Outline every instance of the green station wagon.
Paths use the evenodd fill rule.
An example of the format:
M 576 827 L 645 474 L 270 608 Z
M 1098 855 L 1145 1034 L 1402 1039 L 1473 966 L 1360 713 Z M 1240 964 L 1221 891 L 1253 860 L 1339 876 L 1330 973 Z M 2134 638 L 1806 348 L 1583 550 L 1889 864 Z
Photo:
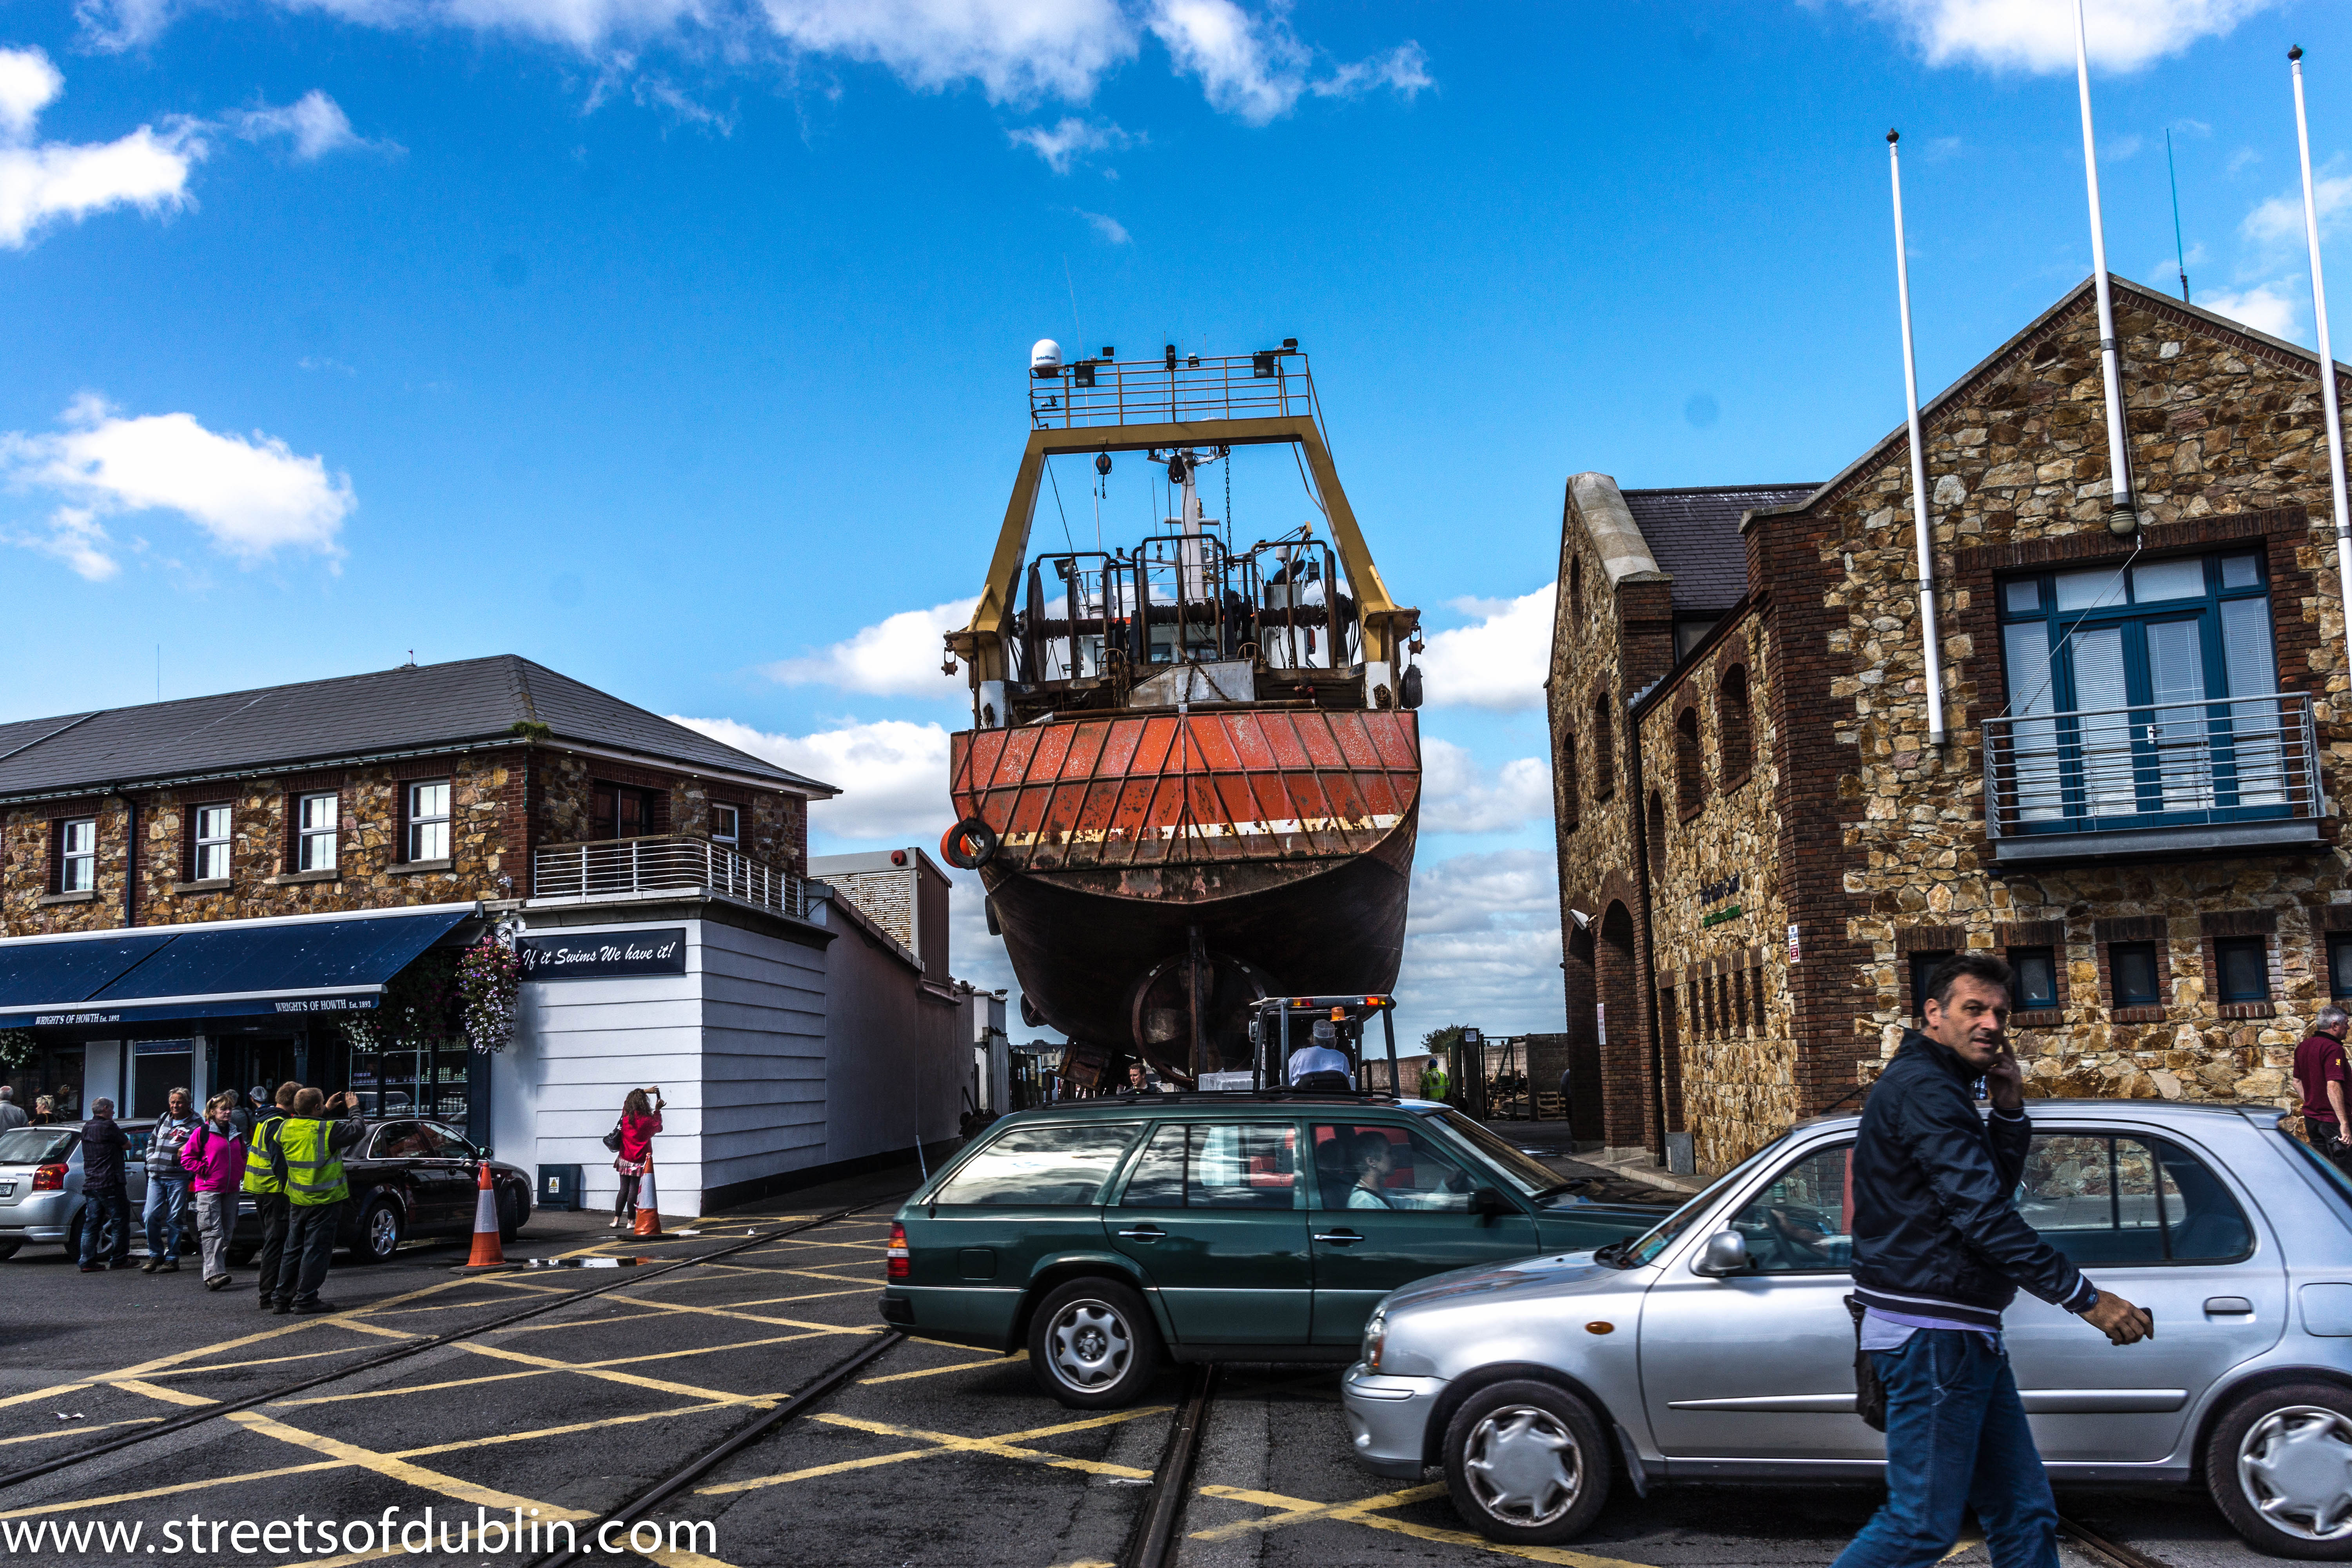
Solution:
M 992 1126 L 902 1207 L 893 1226 L 883 1318 L 926 1338 L 1006 1352 L 1025 1347 L 1041 1386 L 1069 1406 L 1112 1407 L 1138 1398 L 1163 1361 L 1345 1362 L 1353 1359 L 1370 1310 L 1388 1292 L 1432 1273 L 1548 1253 L 1582 1251 L 1648 1228 L 1679 1195 L 1616 1179 L 1565 1180 L 1479 1123 L 1444 1104 L 1359 1094 L 1286 1091 L 1123 1096 L 1071 1102 L 1013 1114 Z

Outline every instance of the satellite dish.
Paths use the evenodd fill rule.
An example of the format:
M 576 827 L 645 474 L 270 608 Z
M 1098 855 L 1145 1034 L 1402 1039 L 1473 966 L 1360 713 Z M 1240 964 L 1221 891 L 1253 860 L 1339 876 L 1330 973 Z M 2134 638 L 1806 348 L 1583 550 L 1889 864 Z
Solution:
M 1060 346 L 1056 341 L 1050 339 L 1040 339 L 1033 346 L 1030 363 L 1032 375 L 1041 379 L 1053 377 L 1060 372 L 1063 363 Z

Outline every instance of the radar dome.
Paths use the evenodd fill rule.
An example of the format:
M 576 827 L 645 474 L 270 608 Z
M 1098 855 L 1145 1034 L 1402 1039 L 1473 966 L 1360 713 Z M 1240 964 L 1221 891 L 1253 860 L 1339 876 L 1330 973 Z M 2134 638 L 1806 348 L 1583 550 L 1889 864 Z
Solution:
M 1042 378 L 1051 376 L 1058 373 L 1063 363 L 1060 346 L 1056 341 L 1050 339 L 1040 339 L 1033 346 L 1030 363 L 1033 375 Z

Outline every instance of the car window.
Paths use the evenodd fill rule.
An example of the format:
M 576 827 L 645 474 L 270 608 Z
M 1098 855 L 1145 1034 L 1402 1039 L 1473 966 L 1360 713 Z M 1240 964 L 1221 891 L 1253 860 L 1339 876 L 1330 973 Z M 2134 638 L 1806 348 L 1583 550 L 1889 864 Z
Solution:
M 1495 1165 L 1504 1179 L 1526 1196 L 1556 1190 L 1563 1184 L 1563 1178 L 1507 1141 L 1459 1110 L 1450 1108 L 1441 1112 L 1427 1113 L 1426 1120 L 1440 1121 L 1447 1131 L 1463 1139 Z
M 2050 1133 L 2034 1136 L 2016 1196 L 2020 1212 L 2039 1234 L 2079 1267 L 2234 1261 L 2252 1253 L 2253 1234 L 2243 1213 L 2221 1180 L 2188 1152 L 2164 1140 L 2126 1135 Z
M 1744 1180 L 1752 1170 L 1772 1154 L 1780 1141 L 1777 1140 L 1729 1170 L 1629 1246 L 1618 1243 L 1595 1254 L 1600 1261 L 1622 1268 L 1643 1267 L 1656 1259 L 1668 1246 L 1719 1199 L 1727 1189 Z
M 2321 1184 L 2334 1197 L 2340 1206 L 2352 1206 L 2352 1175 L 2348 1175 L 2330 1159 L 2281 1126 L 2274 1130 L 2274 1135 L 2284 1140 L 2308 1168 L 2318 1173 Z
M 1752 1269 L 1759 1273 L 1845 1271 L 1851 1268 L 1853 1205 L 1849 1173 L 1850 1142 L 1813 1151 L 1786 1167 L 1734 1216 L 1730 1226 L 1745 1238 Z
M 470 1160 L 479 1158 L 478 1153 L 466 1138 L 450 1128 L 437 1124 L 424 1124 L 425 1130 L 439 1145 L 439 1156 L 446 1159 Z
M 401 1122 L 384 1125 L 377 1130 L 371 1150 L 371 1157 L 379 1159 L 425 1156 L 431 1152 L 418 1124 Z
M 1122 1207 L 1303 1209 L 1306 1196 L 1299 1179 L 1297 1125 L 1283 1123 L 1167 1123 L 1157 1129 L 1139 1159 L 1122 1195 Z
M 71 1129 L 26 1127 L 0 1132 L 0 1164 L 37 1164 L 63 1161 L 70 1150 L 77 1135 Z
M 1091 1205 L 1142 1128 L 1140 1121 L 1013 1128 L 1005 1131 L 961 1165 L 932 1197 L 934 1203 L 959 1205 L 1071 1206 Z
M 1416 1129 L 1384 1123 L 1316 1125 L 1313 1129 L 1316 1171 L 1323 1206 L 1334 1209 L 1379 1209 L 1469 1212 L 1472 1195 L 1480 1184 L 1457 1157 L 1444 1152 Z

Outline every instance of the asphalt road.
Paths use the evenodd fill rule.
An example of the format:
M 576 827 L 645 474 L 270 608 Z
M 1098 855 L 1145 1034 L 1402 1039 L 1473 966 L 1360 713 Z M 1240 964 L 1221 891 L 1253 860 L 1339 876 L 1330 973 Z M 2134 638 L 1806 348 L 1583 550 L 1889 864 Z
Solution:
M 889 1211 L 914 1173 L 890 1172 L 704 1221 L 653 1245 L 613 1237 L 600 1216 L 539 1215 L 510 1255 L 677 1258 L 752 1239 L 729 1258 L 653 1277 L 633 1268 L 553 1268 L 482 1277 L 454 1272 L 463 1243 L 415 1247 L 378 1268 L 338 1265 L 325 1295 L 344 1310 L 311 1319 L 260 1315 L 247 1290 L 207 1294 L 194 1273 L 79 1275 L 56 1251 L 28 1251 L 0 1266 L 9 1353 L 0 1370 L 0 1471 L 6 1471 L 537 1305 L 537 1316 L 69 1466 L 0 1492 L 0 1560 L 73 1563 L 182 1557 L 340 1568 L 396 1557 L 452 1564 L 533 1563 L 543 1552 L 497 1541 L 415 1552 L 429 1507 L 436 1530 L 487 1519 L 594 1523 L 885 1331 L 875 1312 Z M 1173 1371 L 1134 1409 L 1072 1412 L 1039 1393 L 1024 1362 L 912 1339 L 893 1345 L 836 1392 L 662 1504 L 635 1552 L 589 1552 L 588 1561 L 693 1568 L 1077 1568 L 1121 1562 L 1184 1385 Z M 1180 1531 L 1183 1568 L 1535 1561 L 1607 1568 L 1829 1563 L 1877 1502 L 1868 1489 L 1668 1489 L 1643 1502 L 1621 1487 L 1593 1531 L 1571 1548 L 1503 1552 L 1465 1529 L 1433 1477 L 1416 1486 L 1370 1477 L 1349 1462 L 1333 1369 L 1242 1367 L 1223 1373 Z M 2200 1495 L 2062 1495 L 2062 1510 L 2174 1568 L 2252 1563 Z M 44 1520 L 142 1527 L 133 1550 L 6 1548 L 5 1531 Z M 273 1550 L 257 1529 L 240 1552 L 236 1522 L 299 1521 L 309 1532 Z M 881 1199 L 866 1214 L 788 1236 L 778 1231 L 835 1208 Z

